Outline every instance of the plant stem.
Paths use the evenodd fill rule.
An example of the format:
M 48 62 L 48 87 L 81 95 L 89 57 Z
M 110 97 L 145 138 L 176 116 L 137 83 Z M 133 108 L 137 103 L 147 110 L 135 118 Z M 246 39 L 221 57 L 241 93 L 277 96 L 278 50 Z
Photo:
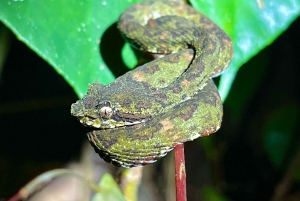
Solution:
M 73 171 L 68 169 L 56 169 L 44 173 L 38 176 L 32 180 L 18 191 L 18 192 L 11 197 L 6 200 L 7 201 L 11 201 L 26 200 L 35 193 L 51 182 L 54 178 L 64 176 L 73 176 L 73 177 L 78 179 L 83 182 L 92 189 L 100 193 L 100 187 L 89 181 L 88 179 Z
M 185 201 L 187 200 L 186 193 L 186 173 L 185 166 L 184 149 L 184 145 L 182 144 L 178 144 L 174 149 L 175 174 L 176 195 L 176 201 Z
M 300 149 L 299 147 L 295 156 L 289 166 L 284 176 L 280 182 L 279 182 L 275 188 L 274 193 L 271 199 L 271 201 L 275 201 L 284 200 L 284 196 L 285 198 L 287 191 L 288 193 L 292 185 L 294 175 L 300 166 Z
M 18 192 L 6 200 L 7 201 L 18 201 L 23 200 L 23 198 L 21 194 L 20 195 L 20 191 Z
M 133 167 L 135 168 L 124 169 L 121 174 L 120 176 L 119 186 L 124 195 L 128 201 L 136 201 L 138 198 L 138 192 L 139 186 L 141 182 L 142 174 L 143 167 Z

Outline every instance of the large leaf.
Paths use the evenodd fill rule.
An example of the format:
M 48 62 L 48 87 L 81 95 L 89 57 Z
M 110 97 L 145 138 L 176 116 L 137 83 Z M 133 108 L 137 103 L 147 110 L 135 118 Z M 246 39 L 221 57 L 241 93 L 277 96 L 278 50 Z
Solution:
M 219 90 L 223 100 L 227 97 L 232 83 L 239 68 L 252 57 L 265 47 L 270 44 L 284 31 L 285 31 L 292 21 L 299 16 L 300 8 L 300 0 L 260 0 L 244 1 L 228 0 L 224 1 L 214 0 L 207 1 L 191 0 L 194 7 L 206 15 L 212 20 L 226 31 L 234 42 L 234 58 L 229 68 L 222 76 L 220 81 Z
M 127 7 L 139 1 L 137 0 L 111 0 L 107 1 L 93 0 L 83 0 L 79 1 L 75 0 L 61 1 L 63 0 L 49 1 L 21 0 L 0 0 L 0 20 L 10 28 L 15 33 L 17 37 L 53 66 L 57 72 L 63 76 L 66 80 L 74 89 L 81 98 L 86 92 L 88 83 L 94 82 L 96 78 L 102 83 L 107 84 L 115 79 L 109 68 L 107 67 L 100 54 L 99 49 L 99 43 L 101 43 L 101 37 L 108 27 L 117 21 L 120 14 Z
M 81 98 L 86 92 L 88 83 L 93 82 L 97 79 L 102 83 L 107 84 L 114 80 L 114 75 L 110 69 L 113 67 L 122 68 L 118 62 L 119 48 L 113 45 L 118 36 L 114 34 L 114 25 L 123 9 L 141 0 L 93 0 L 45 1 L 23 0 L 0 0 L 0 19 L 25 43 L 53 66 L 58 73 L 62 75 Z M 290 23 L 299 15 L 300 0 L 269 0 L 241 1 L 229 0 L 225 1 L 213 0 L 207 1 L 191 0 L 192 4 L 218 24 L 230 35 L 234 42 L 235 56 L 231 66 L 222 77 L 219 88 L 224 101 L 239 67 L 272 41 L 287 28 Z M 126 64 L 131 66 L 135 64 L 135 59 L 129 47 L 125 48 L 122 54 Z M 104 63 L 103 54 L 110 58 Z M 99 44 L 104 46 L 100 55 Z M 103 33 L 110 33 L 111 37 L 103 36 Z M 119 75 L 118 71 L 122 71 L 118 68 L 114 74 Z

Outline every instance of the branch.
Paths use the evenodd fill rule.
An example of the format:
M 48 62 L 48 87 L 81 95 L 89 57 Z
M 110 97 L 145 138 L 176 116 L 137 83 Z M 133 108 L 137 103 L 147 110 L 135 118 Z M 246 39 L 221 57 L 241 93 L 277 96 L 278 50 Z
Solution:
M 184 148 L 184 144 L 180 144 L 176 146 L 174 150 L 175 172 L 175 176 L 176 194 L 176 201 L 185 201 L 187 200 L 186 193 L 186 172 L 185 167 Z

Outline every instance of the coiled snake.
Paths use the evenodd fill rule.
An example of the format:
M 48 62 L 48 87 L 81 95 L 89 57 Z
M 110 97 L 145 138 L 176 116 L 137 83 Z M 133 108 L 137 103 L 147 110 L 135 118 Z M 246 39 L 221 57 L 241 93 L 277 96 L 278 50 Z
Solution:
M 137 4 L 127 9 L 121 16 L 118 23 L 118 27 L 122 35 L 136 48 L 145 51 L 166 56 L 148 63 L 133 70 L 118 78 L 112 83 L 107 86 L 97 83 L 90 84 L 86 95 L 71 106 L 71 114 L 77 117 L 83 125 L 96 128 L 87 134 L 89 141 L 104 160 L 118 166 L 129 167 L 140 166 L 152 163 L 164 156 L 178 144 L 196 139 L 201 136 L 206 136 L 218 130 L 221 124 L 223 112 L 221 100 L 216 87 L 211 78 L 221 73 L 229 64 L 233 56 L 232 43 L 230 39 L 221 29 L 205 16 L 189 6 L 178 2 L 169 0 L 170 1 L 152 1 Z

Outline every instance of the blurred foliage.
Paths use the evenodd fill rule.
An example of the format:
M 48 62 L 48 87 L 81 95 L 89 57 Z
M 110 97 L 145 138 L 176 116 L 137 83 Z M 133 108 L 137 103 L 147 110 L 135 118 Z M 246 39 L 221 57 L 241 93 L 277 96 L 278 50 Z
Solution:
M 206 186 L 201 189 L 203 196 L 203 200 L 208 201 L 229 201 L 231 200 L 227 198 L 215 189 L 214 187 L 210 186 Z
M 296 135 L 297 131 L 297 127 L 299 122 L 298 120 L 300 115 L 299 105 L 291 105 L 289 104 L 275 109 L 266 119 L 263 130 L 263 138 L 264 142 L 263 142 L 265 149 L 267 153 L 270 158 L 270 160 L 277 169 L 285 168 L 285 163 L 290 162 L 285 159 L 291 160 L 292 157 L 287 157 L 288 155 L 289 149 L 293 141 L 298 139 Z
M 93 196 L 92 201 L 124 201 L 126 200 L 121 191 L 116 183 L 114 179 L 111 175 L 106 173 L 106 174 L 103 175 L 99 184 L 101 191 L 100 193 L 97 193 Z

